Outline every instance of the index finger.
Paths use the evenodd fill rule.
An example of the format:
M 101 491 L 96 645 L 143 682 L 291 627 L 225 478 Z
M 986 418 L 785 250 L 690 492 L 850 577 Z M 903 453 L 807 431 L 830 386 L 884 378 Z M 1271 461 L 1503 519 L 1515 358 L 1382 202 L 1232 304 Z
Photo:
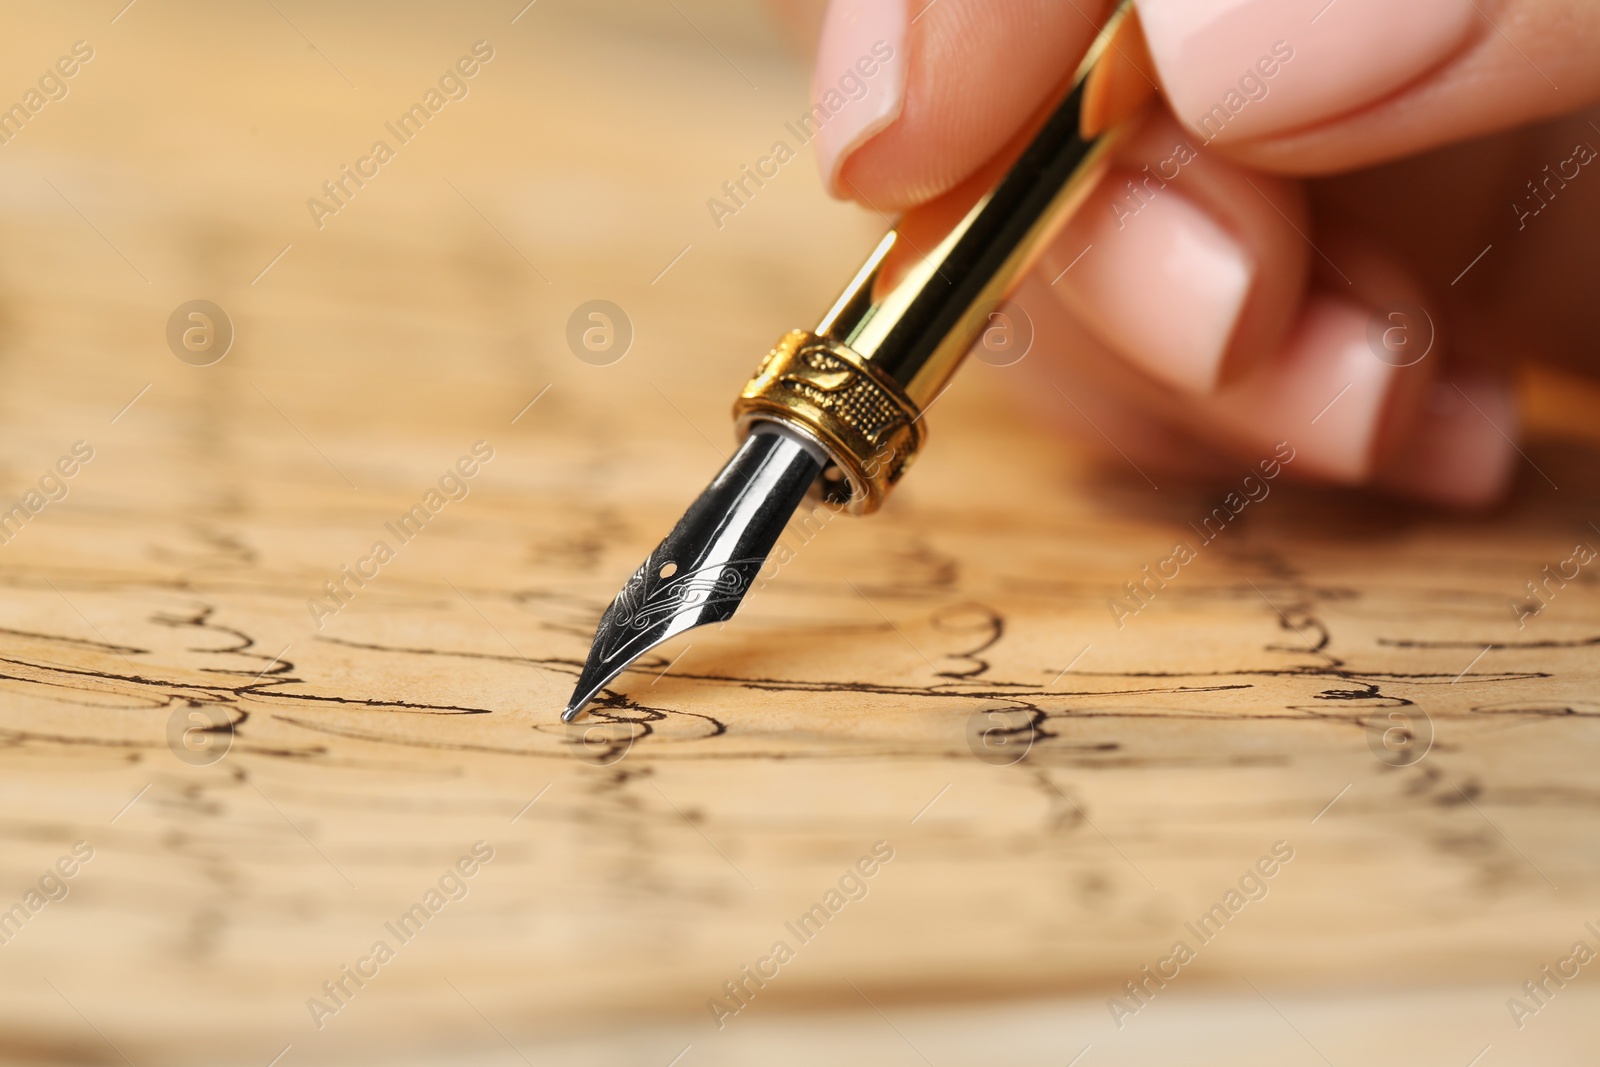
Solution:
M 858 199 L 882 211 L 900 210 L 950 190 L 998 152 L 1071 75 L 1113 4 L 1108 0 L 834 0 L 825 19 L 814 77 L 812 110 L 819 164 L 830 192 L 837 196 Z

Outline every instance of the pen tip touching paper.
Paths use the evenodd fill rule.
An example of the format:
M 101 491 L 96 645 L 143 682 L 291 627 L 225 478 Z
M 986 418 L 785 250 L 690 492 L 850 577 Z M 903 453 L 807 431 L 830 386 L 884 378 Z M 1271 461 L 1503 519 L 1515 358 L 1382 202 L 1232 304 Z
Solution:
M 570 723 L 607 686 L 650 650 L 687 629 L 731 618 L 757 578 L 782 530 L 823 467 L 816 446 L 770 424 L 757 427 L 660 544 L 635 571 L 600 618 L 593 642 L 562 720 Z

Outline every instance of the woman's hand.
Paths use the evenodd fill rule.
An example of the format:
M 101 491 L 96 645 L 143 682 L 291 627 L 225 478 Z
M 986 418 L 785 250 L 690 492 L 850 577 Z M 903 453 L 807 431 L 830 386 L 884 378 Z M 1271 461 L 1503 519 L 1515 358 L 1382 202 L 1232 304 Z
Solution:
M 1052 246 L 1016 297 L 1036 328 L 1027 368 L 1044 375 L 1062 422 L 1144 464 L 1193 469 L 1254 462 L 1285 440 L 1296 450 L 1291 473 L 1342 484 L 1366 484 L 1452 506 L 1483 506 L 1503 494 L 1518 463 L 1511 371 L 1528 356 L 1592 373 L 1600 355 L 1600 9 L 1587 0 L 1140 0 L 1149 61 L 1124 47 L 1117 62 L 1148 66 L 1165 100 L 1118 151 L 1114 168 Z M 886 45 L 895 58 L 846 86 L 866 86 L 822 126 L 815 143 L 829 189 L 887 214 L 945 192 L 997 154 L 1069 76 L 1112 4 L 1104 0 L 832 0 L 815 70 L 819 98 Z

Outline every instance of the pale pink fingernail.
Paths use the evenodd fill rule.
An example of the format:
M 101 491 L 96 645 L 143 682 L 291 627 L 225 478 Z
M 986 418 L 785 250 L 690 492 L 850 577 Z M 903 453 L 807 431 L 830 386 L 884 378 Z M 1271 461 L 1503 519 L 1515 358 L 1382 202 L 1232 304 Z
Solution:
M 1255 274 L 1255 261 L 1228 231 L 1179 193 L 1147 185 L 1125 196 L 1114 196 L 1104 209 L 1092 207 L 1085 249 L 1079 254 L 1070 247 L 1050 252 L 1043 267 L 1066 303 L 1101 339 L 1155 378 L 1190 391 L 1207 392 L 1213 388 Z
M 1351 302 L 1327 297 L 1312 297 L 1277 360 L 1235 384 L 1222 388 L 1207 404 L 1205 409 L 1229 428 L 1235 438 L 1254 447 L 1282 441 L 1294 452 L 1293 468 L 1296 473 L 1348 483 L 1362 482 L 1371 473 L 1377 436 L 1397 375 L 1403 372 L 1376 357 L 1367 341 L 1369 311 Z
M 1356 110 L 1414 80 L 1459 48 L 1477 17 L 1472 0 L 1138 0 L 1142 22 L 1163 86 L 1178 117 L 1205 139 L 1240 140 L 1288 131 Z
M 792 124 L 806 137 L 815 137 L 819 166 L 829 191 L 840 196 L 839 170 L 852 152 L 899 117 L 903 103 L 905 79 L 905 40 L 908 28 L 907 0 L 833 0 L 829 7 L 821 35 L 813 78 L 812 108 Z
M 1463 376 L 1430 386 L 1415 425 L 1378 480 L 1382 487 L 1450 507 L 1481 508 L 1503 497 L 1513 477 L 1518 454 L 1513 443 L 1519 431 L 1515 399 L 1508 385 L 1496 379 L 1478 376 Z

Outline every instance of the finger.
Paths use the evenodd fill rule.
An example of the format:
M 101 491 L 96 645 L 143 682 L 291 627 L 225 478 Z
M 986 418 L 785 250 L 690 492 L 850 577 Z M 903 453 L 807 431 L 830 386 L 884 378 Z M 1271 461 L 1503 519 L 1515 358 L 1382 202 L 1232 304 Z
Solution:
M 1238 159 L 1292 173 L 1331 173 L 1405 155 L 1580 108 L 1600 98 L 1600 8 L 1587 0 L 1208 0 L 1138 0 L 1155 67 L 1175 114 L 1201 139 L 1229 148 Z
M 1149 423 L 1171 428 L 1243 463 L 1255 462 L 1287 445 L 1294 458 L 1285 465 L 1294 479 L 1360 486 L 1378 482 L 1407 495 L 1451 506 L 1476 506 L 1502 493 L 1508 476 L 1514 423 L 1498 428 L 1488 418 L 1464 419 L 1461 409 L 1441 412 L 1440 393 L 1430 388 L 1443 360 L 1437 344 L 1421 362 L 1401 367 L 1374 352 L 1371 330 L 1373 308 L 1350 295 L 1314 290 L 1278 351 L 1244 378 L 1205 397 L 1185 396 L 1157 382 L 1108 351 L 1049 291 L 1048 283 L 1036 277 L 1024 284 L 1017 301 L 1034 317 L 1038 373 L 1054 376 L 1051 389 L 1034 388 L 1036 395 L 1067 389 L 1077 406 L 1062 409 L 1063 426 L 1081 420 L 1127 428 L 1127 439 L 1110 438 L 1118 449 L 1153 462 L 1143 444 L 1182 448 L 1169 429 L 1164 443 Z M 1499 383 L 1474 381 L 1467 392 L 1492 419 L 1511 409 L 1510 395 Z
M 1411 430 L 1381 462 L 1373 480 L 1377 486 L 1398 495 L 1415 497 L 1462 509 L 1480 509 L 1499 501 L 1508 489 L 1520 458 L 1513 444 L 1518 432 L 1518 418 L 1510 385 L 1504 378 L 1484 372 L 1469 372 L 1430 385 Z
M 1409 434 L 1399 439 L 1389 454 L 1378 461 L 1370 484 L 1388 494 L 1457 510 L 1481 510 L 1504 499 L 1521 457 L 1510 443 L 1518 433 L 1517 411 L 1507 381 L 1486 373 L 1470 372 L 1430 385 Z M 1133 405 L 1090 375 L 1080 373 L 1081 363 L 1040 360 L 1018 370 L 1030 382 L 1019 394 L 1049 425 L 1101 457 L 1107 472 L 1122 472 L 1119 479 L 1135 489 L 1158 489 L 1170 480 L 1227 484 L 1274 455 L 1272 451 L 1219 445 Z M 1306 481 L 1293 460 L 1283 470 L 1291 480 Z
M 1134 375 L 1117 357 L 1065 311 L 1039 278 L 1031 278 L 1017 291 L 1012 303 L 1029 315 L 1036 335 L 1027 357 L 1013 364 L 973 367 L 962 372 L 1009 376 L 1016 402 L 1052 429 L 1104 460 L 1109 470 L 1125 472 L 1130 485 L 1155 489 L 1170 482 L 1208 481 L 1229 476 L 1239 465 L 1229 453 L 1154 410 L 1126 380 Z
M 1510 381 L 1479 351 L 1465 351 L 1446 333 L 1438 299 L 1388 250 L 1382 234 L 1344 226 L 1318 236 L 1313 284 L 1299 324 L 1256 381 L 1247 381 L 1239 396 L 1223 398 L 1223 409 L 1207 416 L 1238 427 L 1256 404 L 1286 404 L 1273 397 L 1320 387 L 1327 394 L 1335 385 L 1342 389 L 1310 421 L 1338 433 L 1344 451 L 1325 451 L 1315 438 L 1309 442 L 1314 465 L 1296 473 L 1347 484 L 1362 484 L 1454 509 L 1480 509 L 1504 497 L 1518 458 L 1516 409 Z M 1283 409 L 1282 433 L 1293 433 L 1292 399 Z M 1375 364 L 1386 369 L 1374 380 Z
M 1286 441 L 1294 451 L 1293 473 L 1302 480 L 1357 484 L 1365 483 L 1372 470 L 1381 428 L 1395 395 L 1396 369 L 1376 359 L 1365 342 L 1367 316 L 1357 304 L 1319 294 L 1305 305 L 1291 333 L 1269 362 L 1238 382 L 1205 397 L 1185 396 L 1157 382 L 1108 351 L 1047 289 L 1045 281 L 1033 276 L 1019 290 L 1017 301 L 1034 319 L 1036 353 L 1045 372 L 1059 376 L 1064 388 L 1111 401 L 1104 405 L 1078 403 L 1085 421 L 1099 422 L 1103 411 L 1139 411 L 1246 463 Z M 1112 438 L 1117 447 L 1128 448 L 1125 442 Z
M 1298 312 L 1305 289 L 1310 251 L 1302 234 L 1311 228 L 1298 183 L 1244 171 L 1225 159 L 1197 149 L 1192 137 L 1166 114 L 1158 114 L 1120 148 L 1113 168 L 1041 258 L 1040 272 L 1056 294 L 1101 341 L 1157 380 L 1196 393 L 1208 392 L 1259 365 L 1281 345 Z
M 947 191 L 996 153 L 1071 73 L 1109 7 L 1107 0 L 834 0 L 826 16 L 814 76 L 812 114 L 819 165 L 833 195 L 859 199 L 883 211 L 900 209 Z

